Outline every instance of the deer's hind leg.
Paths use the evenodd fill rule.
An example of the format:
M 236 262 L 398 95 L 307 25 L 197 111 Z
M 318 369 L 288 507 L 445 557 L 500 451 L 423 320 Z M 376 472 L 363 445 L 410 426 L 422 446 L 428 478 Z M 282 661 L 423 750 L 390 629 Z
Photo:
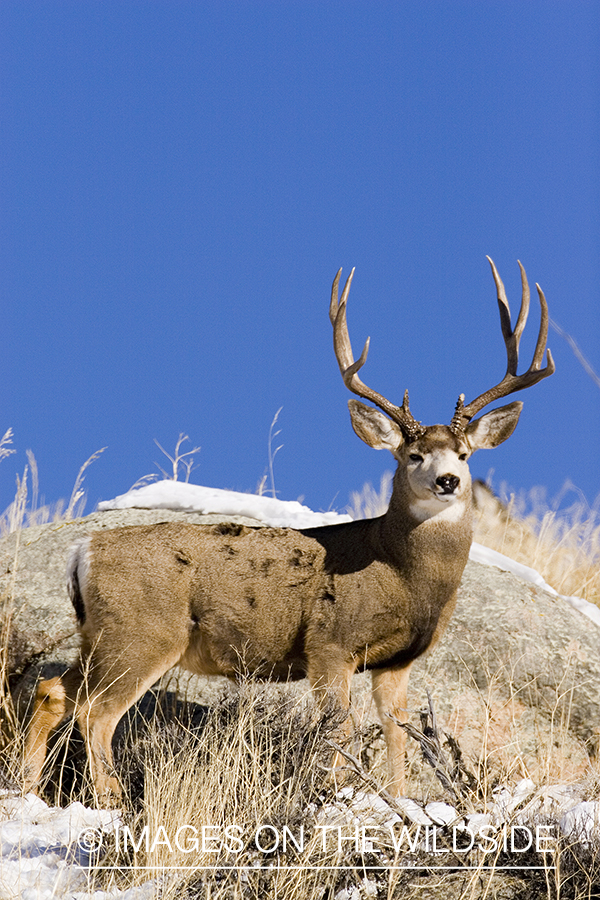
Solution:
M 47 750 L 48 737 L 64 719 L 73 713 L 83 681 L 83 676 L 79 666 L 74 666 L 61 676 L 43 680 L 38 684 L 33 710 L 28 726 L 25 749 L 25 769 L 24 788 L 26 792 L 35 790 L 40 779 Z
M 178 663 L 186 644 L 178 640 L 154 642 L 140 641 L 116 659 L 108 647 L 103 647 L 103 636 L 101 636 L 90 657 L 87 674 L 76 708 L 76 718 L 85 741 L 90 770 L 98 804 L 112 806 L 119 803 L 122 796 L 122 790 L 114 769 L 112 750 L 112 740 L 117 724 L 123 716 L 164 673 Z
M 111 744 L 116 726 L 124 714 L 161 676 L 178 662 L 187 644 L 186 636 L 177 634 L 168 639 L 141 639 L 115 656 L 116 641 L 103 631 L 91 648 L 84 634 L 80 662 L 61 677 L 41 682 L 37 690 L 33 713 L 29 724 L 25 757 L 25 790 L 32 790 L 39 780 L 47 750 L 47 743 L 50 733 L 68 716 L 74 714 L 84 739 L 92 779 L 98 804 L 113 806 L 121 800 L 122 792 L 114 767 Z

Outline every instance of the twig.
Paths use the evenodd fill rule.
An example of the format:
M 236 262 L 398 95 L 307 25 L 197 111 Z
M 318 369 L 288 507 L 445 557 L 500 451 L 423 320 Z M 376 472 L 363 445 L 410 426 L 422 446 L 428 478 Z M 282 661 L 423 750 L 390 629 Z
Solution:
M 104 447 L 92 454 L 88 459 L 81 467 L 77 476 L 67 509 L 64 515 L 64 520 L 72 519 L 76 504 L 84 497 L 84 492 L 81 488 L 84 478 L 84 471 L 108 448 Z
M 180 463 L 186 470 L 185 483 L 189 483 L 189 479 L 192 471 L 194 462 L 193 455 L 201 450 L 201 447 L 194 447 L 189 451 L 183 453 L 179 453 L 181 445 L 184 441 L 190 440 L 188 435 L 181 433 L 179 435 L 173 456 L 172 457 L 155 438 L 154 441 L 161 451 L 172 463 L 172 476 L 169 476 L 159 465 L 158 467 L 166 480 L 178 481 L 179 469 Z M 192 460 L 183 460 L 187 456 L 192 456 Z M 152 476 L 144 476 L 145 480 Z M 143 479 L 139 479 L 137 483 Z
M 443 736 L 453 758 L 451 762 L 443 748 L 432 699 L 428 690 L 428 709 L 420 712 L 421 730 L 408 723 L 403 723 L 388 713 L 390 718 L 420 745 L 424 759 L 433 769 L 436 776 L 444 788 L 457 801 L 464 799 L 466 795 L 476 789 L 477 783 L 475 777 L 466 768 L 462 760 L 462 752 L 456 740 L 444 732 Z
M 0 459 L 4 458 L 16 452 L 16 450 L 7 446 L 7 445 L 12 443 L 13 432 L 12 428 L 9 428 L 4 435 L 0 440 Z
M 395 797 L 386 790 L 380 787 L 377 783 L 364 769 L 359 759 L 351 754 L 329 738 L 326 742 L 333 749 L 351 763 L 356 772 L 368 786 L 386 802 L 392 810 L 404 819 L 410 820 L 410 817 L 398 802 Z
M 283 445 L 278 446 L 273 452 L 272 447 L 272 443 L 274 438 L 280 433 L 280 429 L 275 432 L 273 430 L 283 407 L 280 407 L 277 411 L 272 421 L 269 431 L 268 451 L 269 459 L 269 469 L 271 484 L 271 492 L 273 497 L 276 498 L 277 493 L 275 489 L 274 478 L 274 470 L 273 466 L 275 457 Z
M 549 323 L 554 330 L 568 343 L 574 354 L 586 372 L 600 389 L 600 378 L 596 373 L 589 362 L 585 357 L 572 336 L 561 328 L 554 320 L 549 319 Z

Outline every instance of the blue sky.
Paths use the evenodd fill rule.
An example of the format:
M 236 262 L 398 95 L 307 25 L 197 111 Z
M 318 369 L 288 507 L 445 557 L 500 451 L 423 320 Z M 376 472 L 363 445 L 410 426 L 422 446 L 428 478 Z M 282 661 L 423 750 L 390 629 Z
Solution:
M 0 507 L 8 506 L 29 447 L 38 460 L 41 492 L 48 502 L 69 495 L 79 467 L 99 447 L 109 447 L 87 473 L 88 511 L 165 462 L 153 440 L 172 450 L 181 431 L 202 447 L 192 481 L 212 486 L 253 491 L 266 468 L 269 425 L 280 406 L 276 486 L 282 500 L 302 496 L 312 508 L 344 507 L 351 491 L 391 466 L 391 456 L 367 449 L 350 429 L 345 388 L 334 359 L 327 310 L 335 270 L 357 267 L 347 316 L 356 354 L 372 336 L 364 380 L 397 404 L 409 387 L 412 412 L 425 423 L 449 422 L 459 391 L 472 399 L 504 375 L 505 356 L 487 253 L 500 269 L 516 316 L 520 292 L 517 257 L 546 292 L 552 317 L 573 336 L 596 371 L 600 371 L 599 255 L 599 4 L 578 0 L 377 2 L 212 2 L 3 0 L 0 6 L 1 226 L 0 254 L 2 321 L 0 433 L 12 426 L 18 452 L 0 465 Z M 559 335 L 550 333 L 557 374 L 519 396 L 526 403 L 517 431 L 505 446 L 473 457 L 472 473 L 525 490 L 541 484 L 554 496 L 569 479 L 592 501 L 598 492 L 599 392 Z M 537 305 L 522 344 L 522 365 L 527 368 L 537 330 Z

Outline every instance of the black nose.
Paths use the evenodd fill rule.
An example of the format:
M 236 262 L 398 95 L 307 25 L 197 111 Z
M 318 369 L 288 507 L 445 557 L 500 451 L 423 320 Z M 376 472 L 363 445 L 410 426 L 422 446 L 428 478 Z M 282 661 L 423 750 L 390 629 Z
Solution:
M 442 488 L 442 492 L 446 494 L 450 493 L 454 493 L 460 482 L 460 478 L 455 475 L 446 474 L 438 477 L 436 480 L 436 484 Z

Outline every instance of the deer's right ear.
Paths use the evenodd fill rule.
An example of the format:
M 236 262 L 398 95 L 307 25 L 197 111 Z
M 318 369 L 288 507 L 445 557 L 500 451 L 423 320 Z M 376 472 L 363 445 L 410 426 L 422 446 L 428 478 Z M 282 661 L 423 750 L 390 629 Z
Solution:
M 374 449 L 388 449 L 393 453 L 404 443 L 404 437 L 398 425 L 378 410 L 363 404 L 351 398 L 348 402 L 353 430 L 367 444 Z

